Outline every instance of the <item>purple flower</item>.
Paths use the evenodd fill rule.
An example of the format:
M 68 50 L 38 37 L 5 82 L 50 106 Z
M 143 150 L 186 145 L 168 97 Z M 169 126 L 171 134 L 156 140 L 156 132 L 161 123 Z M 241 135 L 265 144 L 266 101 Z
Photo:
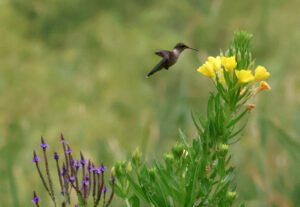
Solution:
M 65 175 L 64 174 L 67 170 L 67 169 L 64 165 L 61 170 L 61 176 Z
M 87 160 L 83 159 L 81 159 L 80 162 L 83 166 L 84 165 L 88 163 Z
M 108 188 L 104 187 L 102 188 L 102 192 L 106 193 L 108 190 Z
M 93 169 L 97 174 L 101 174 L 102 172 L 101 167 L 94 167 Z
M 83 166 L 79 163 L 81 162 L 75 162 L 77 161 L 73 160 L 73 167 L 77 169 L 82 167 Z
M 79 204 L 75 204 L 75 207 L 79 207 Z
M 39 156 L 35 155 L 34 156 L 32 160 L 33 163 L 36 163 L 40 161 L 41 159 Z
M 85 176 L 84 180 L 82 182 L 83 187 L 84 186 L 88 186 L 89 184 L 89 176 Z
M 40 147 L 44 149 L 48 147 L 48 144 L 46 143 L 42 143 L 41 142 Z
M 113 177 L 112 178 L 111 176 L 110 181 L 114 182 L 117 178 Z
M 37 194 L 35 192 L 33 193 L 34 195 L 32 199 L 32 202 L 36 204 L 38 204 L 38 203 L 40 199 L 39 195 L 38 197 Z
M 68 154 L 72 152 L 72 150 L 68 145 L 68 150 L 67 148 L 65 152 Z
M 87 169 L 89 173 L 90 172 L 94 171 L 94 169 L 92 165 L 87 165 Z
M 40 147 L 44 149 L 46 149 L 48 146 L 48 144 L 44 142 L 43 135 L 41 138 L 41 142 Z
M 53 156 L 53 159 L 57 160 L 61 158 L 60 157 L 56 151 Z
M 74 175 L 73 177 L 72 175 L 68 180 L 69 182 L 73 182 L 75 179 Z
M 107 169 L 107 167 L 105 166 L 101 166 L 100 168 L 102 172 L 106 171 Z

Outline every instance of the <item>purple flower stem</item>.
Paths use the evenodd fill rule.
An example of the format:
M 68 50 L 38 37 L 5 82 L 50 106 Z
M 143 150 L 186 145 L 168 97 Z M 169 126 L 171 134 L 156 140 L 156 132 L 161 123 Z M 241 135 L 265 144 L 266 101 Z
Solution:
M 39 175 L 46 190 L 49 194 L 51 198 L 51 194 L 44 178 L 39 167 L 38 162 L 35 162 L 37 170 Z M 33 153 L 34 157 L 36 157 L 36 153 L 34 149 Z
M 82 194 L 78 188 L 76 187 L 72 181 L 68 182 L 72 184 L 71 185 L 77 193 L 79 193 L 82 197 Z M 69 181 L 70 179 L 70 178 L 67 174 L 68 178 Z
M 101 181 L 100 180 L 100 176 L 98 173 L 97 175 L 98 183 L 98 187 L 97 192 L 98 190 L 97 195 L 97 199 L 95 204 L 97 204 L 94 206 L 98 206 L 100 199 L 101 199 L 102 189 L 104 185 L 104 170 L 101 174 Z M 103 166 L 102 164 L 101 166 Z
M 43 147 L 42 150 L 43 148 L 43 152 L 45 163 L 45 167 L 49 183 L 50 189 L 52 196 L 51 196 L 54 202 L 55 202 L 55 198 L 53 188 L 52 182 L 49 169 L 47 157 L 46 150 L 47 147 Z M 43 137 L 44 136 L 41 136 L 41 140 L 42 144 L 45 144 Z
M 106 194 L 107 190 L 104 191 L 103 200 L 103 207 L 107 206 L 105 205 L 106 199 Z
M 92 171 L 88 170 L 88 175 L 91 180 L 92 176 L 91 178 L 91 172 Z M 91 181 L 89 185 L 89 190 L 87 191 L 91 192 L 91 185 L 92 187 Z M 89 160 L 88 165 L 89 166 L 91 166 L 91 162 Z
M 112 183 L 112 189 L 110 197 L 105 207 L 108 207 L 110 204 L 113 198 L 114 194 L 114 185 L 115 181 L 113 178 Z
M 93 171 L 93 195 L 94 205 L 96 202 L 95 192 L 96 190 L 96 171 L 94 170 Z M 93 163 L 92 165 L 93 169 L 94 169 L 94 168 L 95 167 Z
M 62 144 L 65 157 L 66 167 L 68 171 L 69 168 L 69 163 L 68 156 L 66 152 L 66 148 L 63 135 L 61 132 L 61 142 Z
M 59 181 L 61 188 L 61 192 L 63 196 L 65 193 L 65 191 L 63 185 L 62 179 L 61 172 L 59 164 L 58 159 L 56 159 L 57 172 L 58 172 Z
M 64 171 L 62 176 L 63 178 L 64 189 L 66 194 L 66 199 L 69 204 L 70 204 L 70 196 L 69 187 L 69 183 L 67 182 L 68 178 L 68 171 L 66 171 L 68 170 Z M 63 164 L 63 169 L 65 169 L 65 167 L 66 167 L 64 163 Z
M 82 180 L 86 179 L 85 178 L 85 163 L 83 162 L 81 163 L 82 165 Z M 80 152 L 81 160 L 82 161 L 83 160 L 84 161 L 84 158 L 82 152 Z

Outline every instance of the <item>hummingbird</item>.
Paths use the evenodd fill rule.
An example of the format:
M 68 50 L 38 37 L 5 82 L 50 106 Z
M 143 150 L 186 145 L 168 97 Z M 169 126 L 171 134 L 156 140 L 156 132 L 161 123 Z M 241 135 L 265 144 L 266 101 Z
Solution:
M 147 77 L 148 79 L 150 76 L 164 68 L 164 69 L 168 70 L 169 68 L 170 67 L 176 63 L 181 53 L 186 49 L 191 49 L 197 51 L 199 50 L 190 47 L 181 42 L 176 44 L 172 51 L 164 50 L 160 50 L 154 53 L 157 55 L 163 58 L 162 59 L 148 74 Z

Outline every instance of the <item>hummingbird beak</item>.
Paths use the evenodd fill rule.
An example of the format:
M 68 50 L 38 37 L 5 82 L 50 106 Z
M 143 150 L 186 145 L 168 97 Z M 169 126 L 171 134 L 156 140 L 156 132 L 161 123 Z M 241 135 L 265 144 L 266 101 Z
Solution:
M 197 51 L 199 50 L 189 47 L 187 48 L 189 49 L 191 49 Z

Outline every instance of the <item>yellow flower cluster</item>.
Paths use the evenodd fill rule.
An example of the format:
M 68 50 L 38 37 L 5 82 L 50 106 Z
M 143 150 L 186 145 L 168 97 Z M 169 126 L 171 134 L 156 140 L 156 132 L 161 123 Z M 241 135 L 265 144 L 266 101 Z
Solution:
M 251 70 L 247 69 L 235 70 L 237 66 L 237 62 L 235 56 L 227 57 L 222 57 L 218 56 L 216 57 L 212 57 L 210 56 L 206 62 L 196 70 L 199 72 L 215 80 L 215 77 L 218 76 L 219 80 L 223 85 L 224 81 L 224 76 L 223 78 L 224 71 L 222 70 L 222 66 L 228 73 L 232 73 L 233 70 L 237 78 L 239 83 L 244 84 L 244 83 L 248 83 L 255 80 L 263 80 L 269 77 L 271 73 L 267 72 L 267 71 L 265 67 L 261 66 L 257 66 L 253 75 Z M 266 85 L 266 82 L 262 83 Z
M 215 77 L 216 75 L 216 71 L 220 70 L 221 68 L 221 60 L 220 56 L 215 57 L 211 57 L 211 55 L 206 62 L 196 70 L 206 76 L 211 77 Z

